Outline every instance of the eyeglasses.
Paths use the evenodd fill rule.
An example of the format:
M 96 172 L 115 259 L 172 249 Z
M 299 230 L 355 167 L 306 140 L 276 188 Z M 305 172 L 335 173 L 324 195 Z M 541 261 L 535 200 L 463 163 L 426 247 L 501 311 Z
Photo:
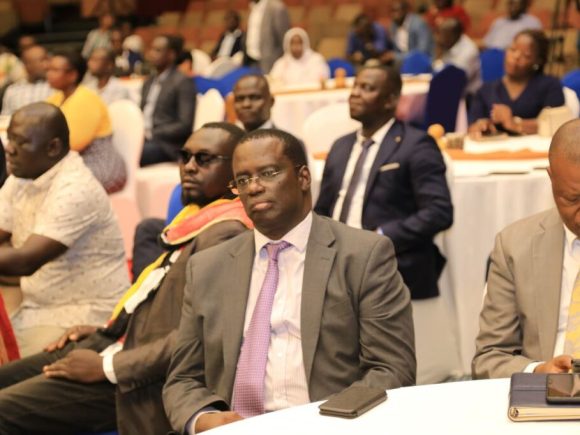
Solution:
M 222 155 L 212 154 L 206 152 L 202 152 L 192 153 L 182 148 L 179 152 L 179 158 L 182 163 L 186 164 L 190 162 L 192 158 L 194 158 L 197 166 L 204 167 L 208 166 L 211 163 L 216 160 L 222 160 L 224 161 L 231 160 L 231 157 Z
M 262 185 L 271 183 L 276 177 L 282 173 L 286 169 L 277 169 L 269 168 L 267 169 L 261 170 L 258 174 L 252 177 L 246 175 L 240 176 L 233 180 L 228 184 L 228 188 L 236 195 L 238 195 L 242 192 L 246 191 L 249 187 L 252 181 L 258 182 L 259 180 Z M 303 165 L 296 165 L 294 169 L 302 168 Z

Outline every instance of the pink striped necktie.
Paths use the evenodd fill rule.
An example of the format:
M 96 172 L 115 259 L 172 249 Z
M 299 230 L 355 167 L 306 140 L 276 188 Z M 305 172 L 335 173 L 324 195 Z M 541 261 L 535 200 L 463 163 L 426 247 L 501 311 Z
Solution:
M 283 241 L 276 244 L 268 243 L 266 247 L 269 257 L 267 270 L 241 350 L 237 366 L 236 374 L 233 391 L 233 410 L 237 412 L 244 417 L 250 417 L 264 413 L 264 383 L 271 331 L 270 321 L 274 298 L 278 284 L 279 275 L 278 262 L 278 253 L 292 245 L 287 242 Z

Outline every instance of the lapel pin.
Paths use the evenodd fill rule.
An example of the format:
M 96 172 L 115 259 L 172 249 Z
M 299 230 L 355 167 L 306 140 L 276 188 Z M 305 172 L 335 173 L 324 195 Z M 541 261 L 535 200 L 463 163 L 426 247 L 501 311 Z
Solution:
M 400 143 L 402 139 L 401 136 L 396 136 L 395 138 L 395 142 L 398 143 Z

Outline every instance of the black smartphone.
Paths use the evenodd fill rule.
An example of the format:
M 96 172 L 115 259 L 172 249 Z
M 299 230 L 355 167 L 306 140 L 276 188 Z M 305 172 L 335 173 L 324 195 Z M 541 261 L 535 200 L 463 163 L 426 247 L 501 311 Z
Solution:
M 386 400 L 387 396 L 386 391 L 378 388 L 359 386 L 351 386 L 333 396 L 328 400 L 319 406 L 320 414 L 323 415 L 340 417 L 345 418 L 356 418 Z
M 546 400 L 550 403 L 576 403 L 580 404 L 580 374 L 569 373 L 571 374 L 548 374 L 546 382 Z

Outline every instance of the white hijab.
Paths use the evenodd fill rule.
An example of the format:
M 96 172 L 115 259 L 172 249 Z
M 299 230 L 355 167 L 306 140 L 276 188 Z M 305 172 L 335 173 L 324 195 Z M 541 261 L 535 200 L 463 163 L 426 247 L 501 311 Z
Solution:
M 310 48 L 310 41 L 307 32 L 301 28 L 295 27 L 287 31 L 284 37 L 283 45 L 284 49 L 284 55 L 276 61 L 270 74 L 271 78 L 276 82 L 279 82 L 284 85 L 291 85 L 319 83 L 321 79 L 328 79 L 330 75 L 330 71 L 327 63 L 324 57 Z M 290 42 L 294 36 L 298 36 L 302 39 L 303 47 L 303 55 L 298 59 L 293 57 L 290 50 Z

